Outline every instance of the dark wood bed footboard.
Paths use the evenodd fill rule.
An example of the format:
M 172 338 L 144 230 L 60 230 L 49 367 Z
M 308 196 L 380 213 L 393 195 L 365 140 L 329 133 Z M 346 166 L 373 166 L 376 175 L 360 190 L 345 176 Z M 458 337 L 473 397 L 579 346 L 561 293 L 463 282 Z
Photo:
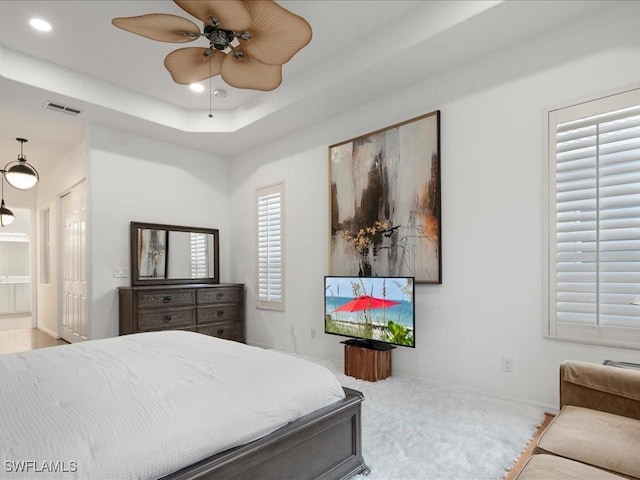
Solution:
M 256 441 L 222 452 L 165 477 L 164 480 L 221 479 L 255 479 L 294 480 L 317 479 L 328 480 L 347 479 L 359 473 L 367 474 L 369 470 L 362 456 L 361 431 L 361 404 L 364 397 L 360 392 L 344 387 L 346 399 L 307 415 Z

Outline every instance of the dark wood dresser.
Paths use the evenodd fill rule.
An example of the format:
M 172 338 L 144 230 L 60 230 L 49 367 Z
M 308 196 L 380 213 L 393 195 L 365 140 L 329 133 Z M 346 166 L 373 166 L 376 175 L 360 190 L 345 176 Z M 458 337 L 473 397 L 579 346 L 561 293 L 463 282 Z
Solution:
M 244 284 L 182 284 L 175 285 L 133 286 L 119 288 L 119 335 L 170 329 L 188 330 L 244 343 Z

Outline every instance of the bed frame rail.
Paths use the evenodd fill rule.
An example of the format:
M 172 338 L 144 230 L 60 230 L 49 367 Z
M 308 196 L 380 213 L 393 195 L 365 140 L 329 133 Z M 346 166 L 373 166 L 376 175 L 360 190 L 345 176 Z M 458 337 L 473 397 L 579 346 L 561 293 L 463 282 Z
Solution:
M 360 392 L 343 387 L 346 395 L 345 399 L 303 417 L 256 441 L 222 452 L 167 476 L 162 480 L 227 479 L 240 479 L 251 478 L 284 480 L 288 479 L 303 480 L 311 479 L 332 480 L 347 479 L 359 473 L 368 474 L 369 470 L 365 463 L 362 455 L 361 432 L 361 404 L 364 398 Z

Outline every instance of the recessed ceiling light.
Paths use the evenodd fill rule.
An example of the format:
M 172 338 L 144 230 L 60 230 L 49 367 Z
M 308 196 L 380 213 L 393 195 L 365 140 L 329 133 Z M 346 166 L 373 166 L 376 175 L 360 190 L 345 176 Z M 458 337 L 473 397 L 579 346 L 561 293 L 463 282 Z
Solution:
M 48 32 L 52 30 L 52 28 L 51 24 L 44 20 L 36 18 L 32 18 L 29 22 L 32 27 L 39 31 L 46 32 Z
M 190 84 L 190 89 L 194 92 L 195 92 L 199 93 L 204 91 L 205 89 L 205 88 L 202 84 L 196 83 L 192 83 L 194 84 Z

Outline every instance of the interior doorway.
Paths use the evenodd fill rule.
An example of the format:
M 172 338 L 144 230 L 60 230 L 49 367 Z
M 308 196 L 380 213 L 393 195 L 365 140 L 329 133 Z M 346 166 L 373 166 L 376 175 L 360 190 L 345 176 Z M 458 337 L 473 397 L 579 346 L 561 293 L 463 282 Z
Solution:
M 14 222 L 0 229 L 0 331 L 34 328 L 32 285 L 32 233 L 31 222 L 32 212 L 30 208 L 11 207 L 15 218 Z

